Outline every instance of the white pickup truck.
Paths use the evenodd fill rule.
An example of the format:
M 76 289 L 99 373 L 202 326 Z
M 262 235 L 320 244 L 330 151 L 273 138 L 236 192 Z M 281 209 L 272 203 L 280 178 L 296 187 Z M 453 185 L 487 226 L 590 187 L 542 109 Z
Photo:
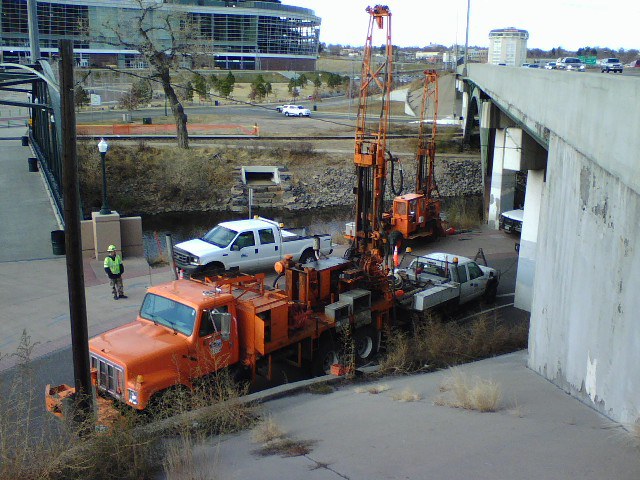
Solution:
M 394 275 L 395 288 L 404 290 L 405 295 L 399 299 L 407 307 L 420 312 L 447 305 L 460 305 L 480 297 L 491 301 L 495 299 L 500 275 L 499 271 L 485 266 L 479 265 L 473 260 L 461 256 L 439 252 L 413 258 L 408 267 L 396 269 Z
M 194 239 L 177 244 L 174 248 L 174 258 L 176 267 L 189 275 L 206 271 L 218 271 L 234 269 L 245 271 L 268 270 L 286 255 L 293 255 L 294 260 L 304 264 L 317 257 L 313 246 L 319 247 L 319 254 L 328 255 L 332 252 L 331 236 L 327 234 L 309 236 L 282 229 L 278 223 L 272 220 L 257 217 L 253 219 L 224 222 L 219 224 L 199 239 Z

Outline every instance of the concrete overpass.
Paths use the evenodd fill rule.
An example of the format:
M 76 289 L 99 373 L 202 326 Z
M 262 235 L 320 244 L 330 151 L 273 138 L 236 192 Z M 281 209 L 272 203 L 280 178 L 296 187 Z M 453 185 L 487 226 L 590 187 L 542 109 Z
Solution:
M 517 170 L 527 172 L 524 217 L 516 287 L 515 305 L 532 313 L 529 339 L 529 366 L 559 386 L 615 420 L 628 424 L 638 421 L 640 410 L 640 246 L 637 241 L 640 236 L 640 78 L 569 72 L 512 68 L 470 63 L 466 76 L 459 76 L 458 87 L 463 93 L 463 113 L 466 135 L 478 134 L 480 138 L 488 204 L 488 223 L 496 227 L 500 212 L 513 209 L 514 175 Z

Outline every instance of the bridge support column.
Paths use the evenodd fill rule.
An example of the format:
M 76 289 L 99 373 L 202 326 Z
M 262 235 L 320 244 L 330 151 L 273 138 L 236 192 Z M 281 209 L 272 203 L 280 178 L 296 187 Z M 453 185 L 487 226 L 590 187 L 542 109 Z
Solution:
M 515 293 L 514 307 L 531 312 L 536 261 L 537 242 L 541 207 L 545 181 L 545 170 L 528 170 L 527 185 L 525 196 L 525 203 L 519 253 Z
M 487 214 L 490 196 L 490 180 L 492 173 L 493 159 L 495 140 L 495 129 L 498 125 L 496 117 L 499 112 L 490 100 L 482 102 L 480 117 L 480 140 L 483 204 L 483 218 L 487 219 Z
M 512 210 L 514 206 L 515 182 L 515 171 L 505 169 L 505 157 L 509 149 L 517 148 L 510 139 L 507 128 L 497 128 L 495 134 L 495 145 L 493 153 L 493 162 L 491 180 L 491 185 L 489 202 L 488 225 L 492 228 L 498 229 L 500 214 L 504 211 Z
M 463 128 L 463 136 L 465 144 L 468 140 L 469 132 L 471 125 L 468 120 L 470 107 L 470 95 L 468 91 L 462 91 L 462 102 L 461 115 L 463 118 L 462 126 Z

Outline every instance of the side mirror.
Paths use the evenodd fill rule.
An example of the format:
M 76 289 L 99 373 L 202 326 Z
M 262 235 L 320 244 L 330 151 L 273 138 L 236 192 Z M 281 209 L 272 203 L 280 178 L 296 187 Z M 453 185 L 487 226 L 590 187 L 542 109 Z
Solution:
M 231 247 L 231 251 L 238 251 L 240 250 L 240 246 L 237 244 L 233 244 Z
M 231 327 L 231 322 L 232 316 L 230 313 L 226 313 L 213 312 L 212 315 L 212 319 L 216 325 L 220 325 L 220 331 L 222 340 L 227 341 L 230 339 Z

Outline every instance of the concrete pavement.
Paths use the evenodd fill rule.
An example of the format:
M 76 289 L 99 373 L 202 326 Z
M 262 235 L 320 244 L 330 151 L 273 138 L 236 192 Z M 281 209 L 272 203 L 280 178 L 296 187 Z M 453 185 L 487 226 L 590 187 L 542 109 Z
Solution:
M 570 396 L 526 367 L 527 353 L 523 351 L 462 366 L 460 370 L 470 376 L 493 380 L 501 386 L 503 397 L 500 410 L 493 413 L 482 413 L 433 404 L 443 394 L 439 388 L 450 371 L 382 378 L 365 385 L 342 385 L 329 395 L 301 393 L 267 402 L 263 406 L 265 416 L 269 416 L 292 440 L 312 441 L 311 453 L 298 457 L 262 456 L 256 453 L 260 446 L 253 441 L 251 431 L 213 439 L 194 450 L 194 461 L 203 471 L 216 474 L 212 478 L 228 479 L 297 480 L 303 478 L 311 480 L 431 479 L 438 480 L 511 480 L 526 479 L 637 480 L 640 475 L 640 452 L 628 432 Z M 407 388 L 423 397 L 417 402 L 399 402 L 393 397 Z M 356 386 L 385 385 L 389 389 L 378 394 L 356 393 Z

